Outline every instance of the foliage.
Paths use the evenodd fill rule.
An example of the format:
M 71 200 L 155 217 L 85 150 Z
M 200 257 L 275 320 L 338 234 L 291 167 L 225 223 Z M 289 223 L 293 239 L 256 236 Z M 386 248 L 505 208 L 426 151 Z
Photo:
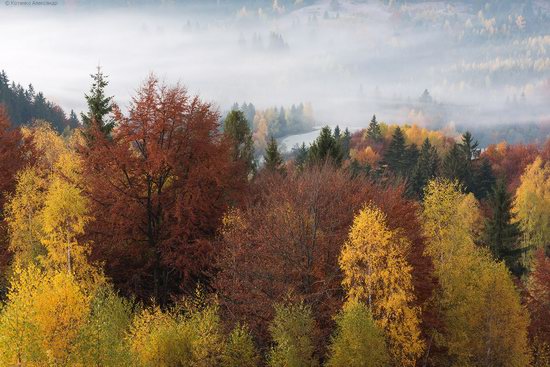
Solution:
M 275 139 L 271 137 L 267 146 L 265 155 L 264 156 L 264 168 L 271 172 L 275 172 L 284 173 L 285 169 L 284 165 L 284 161 L 278 149 L 277 143 Z
M 437 299 L 445 324 L 445 332 L 441 335 L 437 335 L 436 341 L 447 348 L 450 360 L 458 365 L 488 366 L 486 365 L 523 366 L 529 364 L 530 358 L 527 343 L 528 316 L 523 308 L 511 277 L 504 264 L 494 262 L 488 253 L 476 247 L 474 241 L 478 233 L 479 210 L 472 194 L 464 195 L 458 183 L 444 180 L 435 180 L 428 183 L 424 197 L 423 226 L 425 235 L 429 239 L 426 251 L 433 259 L 436 273 L 441 286 Z
M 268 363 L 270 367 L 313 367 L 318 366 L 318 361 L 314 353 L 315 349 L 314 337 L 315 331 L 315 322 L 312 316 L 310 308 L 301 303 L 297 304 L 284 305 L 280 304 L 275 306 L 275 317 L 272 322 L 269 329 L 275 346 L 270 350 L 268 358 Z
M 90 313 L 85 323 L 79 332 L 76 355 L 73 359 L 85 366 L 103 366 L 107 367 L 128 366 L 132 366 L 130 354 L 127 344 L 124 340 L 132 318 L 132 308 L 130 302 L 116 294 L 116 292 L 109 285 L 99 288 L 91 301 L 90 308 Z
M 488 247 L 495 258 L 500 261 L 504 260 L 510 270 L 517 275 L 521 275 L 522 271 L 521 265 L 519 261 L 522 249 L 518 249 L 518 245 L 520 233 L 517 223 L 513 222 L 511 210 L 512 206 L 512 199 L 506 188 L 505 184 L 501 179 L 497 184 L 489 196 L 488 201 L 491 211 L 491 215 L 485 219 L 485 223 L 483 241 Z
M 16 268 L 15 275 L 8 294 L 8 302 L 2 311 L 0 319 L 0 336 L 3 348 L 0 354 L 4 364 L 9 365 L 24 363 L 35 363 L 47 361 L 51 365 L 67 365 L 77 346 L 77 340 L 79 329 L 84 324 L 89 311 L 89 297 L 70 274 L 62 272 L 45 273 L 31 264 L 27 269 Z
M 523 234 L 522 245 L 532 249 L 547 248 L 550 243 L 550 163 L 543 162 L 541 158 L 537 158 L 531 165 L 527 166 L 524 173 L 521 178 L 521 183 L 516 192 L 513 209 L 520 228 Z M 527 266 L 531 260 L 527 259 Z
M 337 329 L 332 339 L 327 367 L 378 367 L 387 366 L 389 362 L 389 357 L 387 353 L 383 332 L 376 325 L 369 309 L 366 305 L 360 302 L 350 300 L 344 306 L 340 314 L 336 317 Z
M 93 83 L 90 92 L 85 97 L 88 106 L 88 110 L 87 114 L 81 113 L 82 123 L 84 128 L 85 136 L 90 140 L 93 135 L 89 133 L 91 129 L 97 129 L 106 136 L 110 135 L 115 125 L 114 120 L 109 116 L 113 111 L 114 106 L 112 101 L 114 97 L 109 97 L 105 95 L 105 89 L 108 84 L 107 78 L 98 66 L 96 74 L 92 74 Z
M 250 131 L 249 124 L 243 112 L 236 110 L 232 110 L 227 116 L 224 121 L 224 133 L 230 140 L 232 144 L 232 157 L 234 161 L 239 162 L 243 165 L 243 170 L 245 177 L 255 172 L 256 164 L 254 157 L 254 149 L 252 137 L 252 132 Z
M 180 310 L 176 308 L 163 312 L 158 306 L 145 309 L 137 315 L 132 322 L 128 338 L 131 352 L 135 357 L 139 366 L 164 367 L 178 366 L 201 367 L 213 367 L 219 365 L 224 346 L 220 330 L 220 323 L 217 306 L 211 305 L 199 310 Z
M 406 259 L 406 255 L 410 248 L 410 241 L 403 236 L 400 230 L 390 230 L 386 223 L 386 216 L 376 207 L 371 204 L 364 207 L 356 216 L 347 241 L 343 247 L 339 262 L 344 275 L 343 284 L 347 291 L 348 298 L 353 301 L 365 302 L 372 314 L 378 326 L 385 331 L 392 360 L 396 364 L 406 366 L 414 366 L 424 350 L 424 344 L 420 337 L 419 318 L 419 309 L 413 306 L 414 300 L 414 293 L 411 274 L 412 270 Z
M 221 365 L 224 367 L 255 367 L 259 365 L 260 359 L 255 348 L 253 340 L 249 330 L 245 325 L 239 324 L 234 327 L 234 328 L 230 334 L 223 354 L 221 358 Z
M 240 169 L 232 160 L 230 142 L 219 132 L 218 115 L 209 104 L 201 102 L 198 97 L 189 96 L 184 88 L 161 86 L 155 77 L 151 76 L 140 89 L 130 106 L 127 117 L 119 113 L 115 117 L 117 127 L 110 140 L 99 134 L 94 137 L 94 144 L 81 146 L 86 194 L 90 201 L 90 214 L 96 219 L 88 225 L 89 239 L 94 241 L 92 259 L 106 262 L 106 274 L 114 278 L 116 286 L 128 293 L 133 291 L 139 299 L 147 299 L 152 295 L 162 304 L 167 303 L 169 294 L 189 287 L 208 270 L 213 261 L 213 240 L 223 212 L 229 202 L 235 202 L 242 193 L 237 189 L 244 184 Z

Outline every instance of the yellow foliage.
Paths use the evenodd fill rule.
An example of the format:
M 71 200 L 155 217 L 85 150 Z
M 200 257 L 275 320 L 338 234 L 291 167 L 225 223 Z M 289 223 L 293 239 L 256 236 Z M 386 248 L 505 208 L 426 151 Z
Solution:
M 472 196 L 461 193 L 460 186 L 455 182 L 442 180 L 429 182 L 425 193 L 423 217 L 423 228 L 427 241 L 426 251 L 432 258 L 441 289 L 437 299 L 445 324 L 445 334 L 437 336 L 436 341 L 448 348 L 449 354 L 457 365 L 487 366 L 491 365 L 506 366 L 527 366 L 530 360 L 527 343 L 528 315 L 522 306 L 510 275 L 504 264 L 494 262 L 488 252 L 477 247 L 474 242 L 478 228 L 479 218 L 479 209 L 476 201 Z
M 37 256 L 45 254 L 45 249 L 40 241 L 43 236 L 42 220 L 41 213 L 44 203 L 44 194 L 46 187 L 46 180 L 43 179 L 35 168 L 30 167 L 18 172 L 16 180 L 16 189 L 14 194 L 6 205 L 6 209 L 5 218 L 8 225 L 8 232 L 10 237 L 9 248 L 14 255 L 14 263 L 25 266 L 36 260 Z
M 76 339 L 80 328 L 86 320 L 89 310 L 89 298 L 82 290 L 72 276 L 63 272 L 55 273 L 45 273 L 35 266 L 31 265 L 25 269 L 16 268 L 14 277 L 8 293 L 8 302 L 2 311 L 0 318 L 0 360 L 3 365 L 14 365 L 19 363 L 25 365 L 37 366 L 56 365 L 63 366 L 68 365 L 76 344 Z
M 521 183 L 516 192 L 513 208 L 513 211 L 523 233 L 523 243 L 524 247 L 531 246 L 533 250 L 546 246 L 550 243 L 550 163 L 544 163 L 539 156 L 533 163 L 526 168 L 521 178 Z M 532 259 L 527 259 L 528 264 Z
M 410 247 L 410 242 L 397 231 L 388 229 L 386 222 L 386 216 L 377 208 L 372 205 L 367 205 L 355 218 L 347 241 L 343 247 L 339 262 L 344 275 L 343 283 L 349 299 L 365 302 L 371 311 L 378 325 L 385 331 L 389 346 L 390 352 L 395 363 L 404 366 L 414 366 L 424 349 L 424 344 L 420 337 L 419 318 L 420 310 L 412 305 L 414 297 L 411 273 L 412 269 L 405 259 Z

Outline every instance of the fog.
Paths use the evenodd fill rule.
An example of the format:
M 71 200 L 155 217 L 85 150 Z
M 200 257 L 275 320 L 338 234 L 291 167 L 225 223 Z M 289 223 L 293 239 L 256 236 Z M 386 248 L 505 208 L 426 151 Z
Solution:
M 189 1 L 179 4 L 145 4 L 128 6 L 88 5 L 74 1 L 50 6 L 0 5 L 0 66 L 12 80 L 25 85 L 30 84 L 67 110 L 85 110 L 84 94 L 90 88 L 90 75 L 99 64 L 109 77 L 108 91 L 122 107 L 126 106 L 140 83 L 152 72 L 168 83 L 180 83 L 224 112 L 235 102 L 253 102 L 258 109 L 310 101 L 317 124 L 337 124 L 354 128 L 365 126 L 375 112 L 381 121 L 440 127 L 486 125 L 500 123 L 525 123 L 550 124 L 550 4 L 546 1 L 513 2 L 496 0 L 485 3 L 452 1 L 422 2 L 328 1 L 225 1 L 211 2 Z M 430 97 L 418 100 L 426 88 Z

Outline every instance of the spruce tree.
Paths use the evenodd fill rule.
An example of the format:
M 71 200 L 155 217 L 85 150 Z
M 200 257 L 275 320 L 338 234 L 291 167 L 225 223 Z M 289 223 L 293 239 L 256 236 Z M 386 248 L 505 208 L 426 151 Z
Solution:
M 88 112 L 85 114 L 81 112 L 81 117 L 85 132 L 88 131 L 95 125 L 105 136 L 110 136 L 110 134 L 115 125 L 114 120 L 108 116 L 112 112 L 113 108 L 112 96 L 107 97 L 105 94 L 105 89 L 108 84 L 107 78 L 98 66 L 96 74 L 91 75 L 93 81 L 90 93 L 85 95 L 88 107 Z M 87 132 L 86 136 L 90 136 Z
M 389 146 L 384 155 L 383 162 L 387 165 L 387 169 L 399 176 L 404 176 L 406 169 L 406 151 L 405 138 L 403 132 L 400 127 L 397 127 L 393 135 Z
M 484 241 L 494 256 L 498 260 L 504 260 L 509 269 L 516 275 L 520 275 L 524 270 L 521 266 L 519 260 L 522 250 L 517 248 L 519 240 L 520 231 L 517 223 L 513 222 L 511 213 L 512 201 L 511 195 L 507 191 L 506 186 L 503 180 L 499 180 L 493 188 L 488 198 L 489 206 L 491 209 L 491 214 L 485 221 L 484 236 Z
M 496 179 L 493 173 L 491 164 L 487 158 L 481 158 L 481 164 L 477 166 L 474 166 L 474 183 L 472 189 L 475 195 L 479 199 L 483 199 L 487 197 L 491 191 L 496 182 Z
M 439 166 L 439 157 L 435 148 L 431 144 L 428 138 L 426 138 L 422 145 L 416 165 L 414 167 L 411 177 L 410 185 L 408 190 L 410 195 L 415 197 L 422 198 L 424 188 L 428 181 L 436 177 Z
M 462 136 L 462 141 L 459 147 L 462 152 L 464 162 L 463 183 L 468 192 L 473 192 L 474 190 L 475 183 L 474 174 L 473 161 L 478 158 L 479 154 L 478 146 L 478 142 L 474 140 L 472 134 L 467 130 Z
M 298 169 L 301 170 L 303 169 L 306 163 L 309 154 L 309 150 L 303 142 L 302 145 L 298 147 L 293 149 L 294 159 L 295 164 Z
M 376 119 L 376 118 L 375 114 L 373 116 L 367 130 L 367 137 L 373 141 L 378 142 L 382 141 L 382 135 L 380 126 Z
M 233 144 L 233 161 L 240 161 L 244 164 L 246 173 L 247 176 L 254 173 L 256 168 L 256 165 L 254 157 L 254 149 L 252 137 L 248 122 L 242 111 L 238 110 L 232 110 L 227 116 L 224 121 L 224 134 L 230 138 Z
M 461 145 L 455 143 L 448 152 L 443 161 L 442 168 L 442 172 L 443 176 L 451 180 L 456 180 L 465 187 L 466 183 L 467 174 L 468 170 L 464 154 L 464 150 L 459 146 Z
M 342 137 L 341 138 L 340 146 L 341 146 L 342 157 L 345 161 L 346 160 L 350 158 L 351 134 L 348 128 L 346 128 Z
M 264 157 L 264 166 L 266 170 L 273 172 L 277 172 L 281 173 L 284 172 L 284 161 L 279 151 L 276 139 L 272 135 L 268 143 Z
M 321 130 L 320 134 L 311 146 L 309 150 L 308 159 L 311 163 L 322 163 L 329 161 L 339 166 L 342 162 L 343 156 L 340 144 L 334 137 L 329 126 L 324 126 Z

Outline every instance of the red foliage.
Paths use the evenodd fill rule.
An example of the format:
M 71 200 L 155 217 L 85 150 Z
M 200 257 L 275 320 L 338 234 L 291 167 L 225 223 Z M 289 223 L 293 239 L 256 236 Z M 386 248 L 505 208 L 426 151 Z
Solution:
M 218 131 L 218 113 L 208 104 L 188 95 L 184 88 L 161 85 L 152 75 L 143 85 L 131 104 L 127 118 L 118 111 L 114 114 L 118 125 L 111 138 L 104 137 L 97 129 L 88 145 L 82 151 L 85 162 L 85 174 L 95 220 L 87 230 L 94 243 L 92 257 L 97 260 L 104 261 L 106 272 L 120 288 L 141 298 L 155 296 L 159 302 L 166 303 L 168 295 L 193 286 L 211 268 L 213 249 L 212 242 L 228 201 L 233 199 L 237 188 L 233 173 L 234 164 L 230 161 L 229 146 Z
M 520 179 L 526 166 L 533 162 L 539 152 L 538 148 L 533 144 L 527 145 L 523 144 L 509 145 L 504 142 L 498 144 L 489 146 L 482 156 L 487 158 L 491 163 L 494 172 L 497 177 L 504 177 L 508 184 L 508 188 L 509 192 L 515 192 L 520 183 Z
M 311 305 L 322 329 L 321 334 L 325 344 L 333 326 L 332 319 L 340 307 L 344 297 L 338 260 L 342 245 L 346 239 L 355 214 L 366 203 L 372 201 L 386 213 L 391 228 L 402 228 L 414 244 L 408 259 L 415 269 L 413 275 L 419 304 L 424 305 L 435 287 L 430 260 L 423 255 L 424 245 L 416 215 L 418 208 L 416 203 L 402 198 L 402 188 L 380 188 L 363 178 L 352 179 L 343 171 L 326 166 L 321 168 L 312 168 L 300 174 L 292 171 L 286 178 L 279 175 L 267 175 L 259 178 L 254 186 L 255 193 L 249 203 L 237 211 L 242 227 L 223 233 L 224 248 L 218 260 L 219 272 L 214 284 L 221 297 L 222 304 L 230 321 L 246 321 L 263 344 L 267 339 L 267 323 L 273 318 L 273 303 L 281 301 L 287 297 L 296 300 L 302 300 Z M 433 325 L 433 317 L 425 319 L 428 328 Z
M 25 153 L 28 146 L 23 142 L 20 130 L 11 128 L 11 124 L 7 113 L 2 105 L 0 105 L 0 269 L 4 267 L 9 260 L 9 254 L 7 250 L 7 239 L 6 226 L 3 219 L 3 210 L 9 194 L 13 192 L 15 188 L 17 171 L 22 168 L 25 163 L 26 155 Z
M 539 249 L 536 254 L 536 260 L 534 270 L 530 276 L 527 292 L 527 304 L 531 317 L 530 331 L 531 337 L 536 337 L 550 346 L 550 258 L 546 256 L 543 249 Z

